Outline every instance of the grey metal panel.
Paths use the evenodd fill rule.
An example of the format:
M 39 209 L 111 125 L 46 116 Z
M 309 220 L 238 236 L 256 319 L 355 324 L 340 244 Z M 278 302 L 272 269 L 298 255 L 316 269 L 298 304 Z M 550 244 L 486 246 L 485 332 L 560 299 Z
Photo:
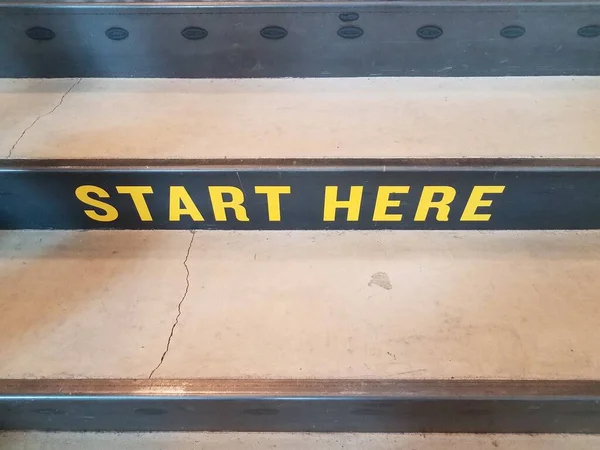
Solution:
M 251 431 L 389 432 L 599 433 L 600 431 L 600 382 L 596 381 L 388 380 L 145 380 L 65 380 L 0 380 L 0 429 L 29 429 L 63 431 Z
M 600 25 L 600 2 L 545 2 L 531 1 L 509 2 L 470 1 L 308 2 L 170 2 L 122 3 L 0 3 L 0 77 L 286 77 L 373 76 L 492 76 L 519 75 L 600 75 L 600 37 L 582 37 L 577 33 L 582 27 Z M 32 27 L 44 27 L 56 34 L 52 40 L 33 40 L 25 32 Z M 259 33 L 265 26 L 280 26 L 288 31 L 283 39 L 267 39 Z M 199 40 L 185 40 L 180 31 L 190 26 L 201 27 L 209 33 Z M 417 32 L 421 27 L 434 25 L 443 32 L 436 39 L 423 39 Z M 128 38 L 118 41 L 110 40 L 104 33 L 112 26 L 128 30 Z M 345 39 L 337 33 L 344 26 L 359 27 L 364 33 L 355 39 Z M 519 26 L 526 31 L 521 37 L 504 38 L 500 32 L 507 26 Z M 348 12 L 359 13 L 357 21 L 343 22 L 339 16 Z M 586 35 L 595 34 L 596 28 L 588 28 Z

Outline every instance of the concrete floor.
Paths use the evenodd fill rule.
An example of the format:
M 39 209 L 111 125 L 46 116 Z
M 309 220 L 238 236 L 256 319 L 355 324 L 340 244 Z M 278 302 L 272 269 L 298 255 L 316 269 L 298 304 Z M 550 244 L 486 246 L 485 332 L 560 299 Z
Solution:
M 282 449 L 286 450 L 299 449 L 329 449 L 333 450 L 348 449 L 387 450 L 554 450 L 592 450 L 600 447 L 600 436 L 562 435 L 455 435 L 430 434 L 426 435 L 408 434 L 334 434 L 268 433 L 129 433 L 125 434 L 103 433 L 39 433 L 8 433 L 0 434 L 0 448 L 15 450 L 77 450 L 84 449 L 97 450 L 112 449 L 135 450 L 186 450 L 197 449 L 235 450 Z
M 215 232 L 161 231 L 31 232 L 0 232 L 0 377 L 149 377 L 164 354 L 172 327 L 176 325 L 164 363 L 154 372 L 153 377 L 215 377 L 536 378 L 596 378 L 600 377 L 599 329 L 600 313 L 600 232 Z
M 425 78 L 200 80 L 97 79 L 29 80 L 0 80 L 0 155 L 16 158 L 165 158 L 322 157 L 547 156 L 599 156 L 600 138 L 597 128 L 600 118 L 600 77 L 531 77 L 527 78 Z

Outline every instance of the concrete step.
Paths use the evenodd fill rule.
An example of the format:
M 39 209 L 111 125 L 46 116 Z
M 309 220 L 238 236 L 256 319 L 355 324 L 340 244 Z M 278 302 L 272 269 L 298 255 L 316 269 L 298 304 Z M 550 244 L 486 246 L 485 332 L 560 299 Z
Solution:
M 597 105 L 600 100 L 600 77 L 528 77 L 522 78 L 431 78 L 211 80 L 79 79 L 31 80 L 0 79 L 0 154 L 12 158 L 174 158 L 187 159 L 210 158 L 354 158 L 377 157 L 397 158 L 526 157 L 599 157 L 600 139 L 596 130 L 600 115 Z
M 16 232 L 0 232 L 0 286 L 0 378 L 171 378 L 251 378 L 524 379 L 600 379 L 600 356 L 598 352 L 600 309 L 597 301 L 600 246 L 600 232 L 203 232 L 175 231 Z
M 401 448 L 408 448 L 412 450 L 549 450 L 587 450 L 599 447 L 600 436 L 562 435 L 452 435 L 430 434 L 425 435 L 371 434 L 263 433 L 66 433 L 12 432 L 0 434 L 0 444 L 14 450 L 65 450 L 121 448 L 125 450 L 183 450 L 203 448 L 230 450 L 255 449 L 331 449 L 358 448 L 370 450 L 389 450 Z

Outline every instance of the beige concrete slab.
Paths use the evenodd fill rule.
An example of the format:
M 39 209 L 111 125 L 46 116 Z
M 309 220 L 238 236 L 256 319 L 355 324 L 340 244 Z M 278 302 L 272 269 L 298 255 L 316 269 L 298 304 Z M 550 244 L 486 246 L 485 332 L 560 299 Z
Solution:
M 188 261 L 190 286 L 170 351 L 156 377 L 261 377 L 486 378 L 599 378 L 600 370 L 599 338 L 600 233 L 552 232 L 308 232 L 286 232 L 278 233 L 198 233 Z
M 600 117 L 600 77 L 533 77 L 527 78 L 415 78 L 337 79 L 174 80 L 122 79 L 84 79 L 67 95 L 59 108 L 45 116 L 26 132 L 11 154 L 16 158 L 221 158 L 308 157 L 378 157 L 545 156 L 549 157 L 600 156 L 600 134 L 596 132 Z M 74 84 L 74 80 L 56 81 L 4 81 L 0 93 L 0 105 L 19 103 L 16 113 L 11 106 L 0 117 L 0 130 L 5 130 L 0 145 L 0 154 L 6 155 L 18 136 L 31 124 L 29 119 L 40 114 L 40 105 L 53 102 Z
M 426 435 L 406 434 L 331 434 L 283 433 L 99 433 L 40 433 L 36 432 L 24 433 L 11 432 L 0 434 L 0 448 L 19 450 L 32 450 L 39 449 L 50 450 L 91 449 L 155 450 L 220 449 L 234 450 L 259 449 L 337 449 L 350 448 L 371 450 L 398 449 L 425 450 L 589 450 L 600 447 L 600 436 L 564 435 L 456 435 L 430 434 Z
M 160 361 L 174 324 L 174 331 L 166 357 L 153 377 L 195 377 L 482 378 L 599 378 L 600 302 L 600 232 L 196 232 L 96 232 L 1 232 L 0 239 L 0 377 L 148 377 Z
M 40 117 L 51 112 L 60 102 L 61 98 L 75 80 L 65 79 L 0 79 L 0 157 L 8 157 L 19 142 L 23 133 L 30 130 L 33 125 L 37 125 Z
M 178 303 L 185 289 L 185 271 L 182 264 L 189 242 L 189 232 L 95 233 L 52 232 L 0 232 L 0 377 L 18 378 L 59 377 L 147 377 L 162 355 Z

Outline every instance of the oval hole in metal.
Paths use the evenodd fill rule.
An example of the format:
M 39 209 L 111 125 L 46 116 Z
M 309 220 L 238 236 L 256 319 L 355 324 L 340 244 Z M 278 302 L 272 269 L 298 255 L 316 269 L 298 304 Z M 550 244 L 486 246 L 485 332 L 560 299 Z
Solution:
M 181 35 L 185 38 L 189 40 L 198 40 L 203 39 L 208 35 L 208 31 L 206 29 L 199 27 L 187 27 L 181 31 Z
M 105 31 L 105 35 L 110 39 L 116 41 L 124 40 L 125 39 L 129 36 L 129 32 L 125 29 L 117 27 L 111 27 Z
M 586 25 L 588 26 L 581 27 L 577 32 L 577 33 L 580 37 L 591 38 L 600 36 L 600 25 Z
M 525 28 L 516 25 L 513 25 L 505 27 L 500 31 L 500 36 L 507 38 L 512 39 L 520 37 L 525 34 Z
M 286 29 L 278 26 L 267 26 L 260 31 L 261 36 L 267 39 L 275 40 L 284 38 L 288 33 Z
M 354 26 L 347 26 L 339 29 L 337 33 L 341 37 L 347 39 L 355 39 L 361 37 L 364 33 L 364 32 L 361 28 Z
M 31 28 L 26 31 L 26 35 L 30 38 L 34 40 L 40 40 L 45 41 L 53 39 L 55 37 L 55 33 L 50 29 L 36 26 Z
M 359 14 L 355 12 L 348 12 L 344 13 L 340 13 L 339 15 L 339 19 L 344 22 L 348 22 L 355 21 L 359 19 Z
M 433 25 L 428 25 L 422 27 L 417 30 L 417 35 L 421 38 L 426 40 L 430 40 L 438 38 L 443 35 L 443 30 L 439 26 Z

